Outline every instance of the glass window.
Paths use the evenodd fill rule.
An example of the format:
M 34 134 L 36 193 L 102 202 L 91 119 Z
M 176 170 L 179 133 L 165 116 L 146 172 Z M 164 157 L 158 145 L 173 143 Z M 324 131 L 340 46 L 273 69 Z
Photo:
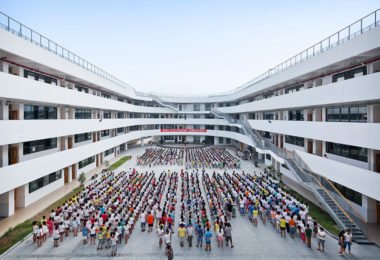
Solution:
M 78 168 L 80 169 L 86 166 L 91 164 L 91 163 L 95 162 L 95 156 L 93 156 L 79 162 L 78 164 Z
M 75 143 L 77 143 L 85 141 L 91 140 L 91 133 L 83 133 L 81 134 L 76 134 L 74 140 L 75 138 Z
M 348 158 L 365 162 L 369 161 L 368 160 L 368 150 L 365 148 L 355 146 L 351 146 L 347 145 L 328 142 L 326 144 L 326 149 L 327 153 L 329 153 Z
M 56 171 L 58 172 L 55 172 L 40 178 L 35 180 L 31 182 L 29 182 L 29 193 L 31 193 L 37 190 L 54 182 L 57 180 L 61 179 L 62 177 L 61 171 Z
M 109 130 L 102 130 L 101 133 L 101 137 L 108 136 L 109 136 Z
M 75 119 L 90 119 L 92 118 L 91 111 L 92 110 L 86 109 L 75 109 Z
M 300 146 L 304 146 L 304 138 L 300 137 L 293 136 L 287 135 L 285 135 L 285 142 L 290 144 Z
M 42 106 L 28 105 L 24 105 L 24 119 L 26 120 L 30 120 L 49 119 L 57 119 L 57 108 L 55 107 Z
M 341 114 L 340 118 L 342 122 L 348 122 L 349 120 L 349 107 L 342 107 L 341 110 Z
M 55 148 L 57 147 L 57 138 L 54 138 L 50 139 L 45 139 L 27 142 L 24 142 L 23 145 L 23 154 L 25 155 L 29 154 L 43 151 Z

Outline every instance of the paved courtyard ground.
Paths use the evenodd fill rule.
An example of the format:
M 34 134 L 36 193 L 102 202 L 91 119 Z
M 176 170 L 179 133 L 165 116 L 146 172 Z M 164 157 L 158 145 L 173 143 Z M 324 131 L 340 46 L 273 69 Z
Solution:
M 238 214 L 236 218 L 232 220 L 234 248 L 218 248 L 214 239 L 213 240 L 211 252 L 207 252 L 203 249 L 194 247 L 190 248 L 186 246 L 182 249 L 179 245 L 179 240 L 175 235 L 173 238 L 173 247 L 175 259 L 242 259 L 342 259 L 337 252 L 338 248 L 337 241 L 331 237 L 327 237 L 326 244 L 326 252 L 322 253 L 316 250 L 316 240 L 312 240 L 312 249 L 308 249 L 304 243 L 299 239 L 283 238 L 269 225 L 264 226 L 260 220 L 257 228 L 253 226 L 246 216 L 243 217 Z M 81 235 L 75 238 L 71 236 L 64 239 L 63 243 L 57 248 L 53 248 L 53 241 L 49 238 L 42 247 L 37 248 L 30 237 L 15 247 L 0 258 L 9 259 L 102 259 L 111 255 L 110 249 L 97 251 L 96 246 L 82 245 Z M 159 250 L 158 243 L 158 236 L 154 233 L 141 232 L 139 226 L 138 222 L 127 245 L 118 246 L 118 255 L 114 258 L 135 259 L 165 259 L 164 249 Z M 345 256 L 344 259 L 380 259 L 380 248 L 370 245 L 360 245 L 354 244 L 352 248 L 353 256 Z M 141 155 L 145 148 L 132 148 L 127 153 L 133 156 L 131 161 L 129 161 L 119 168 L 118 171 L 125 170 L 134 167 L 140 170 L 149 171 L 153 169 L 148 167 L 136 167 L 136 155 Z M 242 161 L 242 167 L 238 172 L 243 171 L 250 172 L 254 171 L 258 172 L 262 170 L 254 167 L 252 163 L 246 161 Z M 168 170 L 169 167 L 154 167 L 154 171 L 158 174 L 163 170 Z M 174 166 L 169 169 L 178 171 L 182 168 Z M 181 180 L 180 178 L 178 187 L 180 187 Z M 176 210 L 177 215 L 180 210 Z M 207 172 L 211 173 L 212 169 Z

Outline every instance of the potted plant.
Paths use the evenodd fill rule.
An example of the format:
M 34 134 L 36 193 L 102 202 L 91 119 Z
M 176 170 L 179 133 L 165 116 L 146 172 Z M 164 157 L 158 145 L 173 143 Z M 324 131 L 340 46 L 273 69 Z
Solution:
M 79 175 L 78 180 L 81 184 L 81 186 L 83 186 L 85 181 L 86 181 L 86 176 L 84 172 L 83 172 Z

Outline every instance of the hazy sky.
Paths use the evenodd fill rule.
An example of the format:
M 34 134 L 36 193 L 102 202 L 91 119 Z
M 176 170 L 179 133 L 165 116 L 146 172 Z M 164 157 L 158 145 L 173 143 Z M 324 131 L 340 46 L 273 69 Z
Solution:
M 0 0 L 0 11 L 10 16 L 100 67 L 139 90 L 169 93 L 211 93 L 233 89 L 237 87 L 303 50 L 380 7 L 379 1 L 365 0 L 317 0 L 282 1 L 208 0 L 146 1 L 84 0 L 46 1 L 40 0 Z

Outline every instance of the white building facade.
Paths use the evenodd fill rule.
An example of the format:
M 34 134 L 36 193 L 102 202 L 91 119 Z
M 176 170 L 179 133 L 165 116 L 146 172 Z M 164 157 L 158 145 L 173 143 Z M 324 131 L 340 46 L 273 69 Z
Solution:
M 304 185 L 301 172 L 298 176 L 293 161 L 316 179 L 313 185 L 322 185 L 324 189 L 332 188 L 344 210 L 357 216 L 367 223 L 380 223 L 380 72 L 380 10 L 346 28 L 295 56 L 241 87 L 227 93 L 200 96 L 172 95 L 139 92 L 95 66 L 25 26 L 20 24 L 3 14 L 0 32 L 0 216 L 5 217 L 12 215 L 16 210 L 27 206 L 77 178 L 81 172 L 89 172 L 128 149 L 128 144 L 149 137 L 155 142 L 173 142 L 204 143 L 216 145 L 231 145 L 250 149 L 255 155 L 255 159 L 261 160 L 283 174 L 288 181 Z

